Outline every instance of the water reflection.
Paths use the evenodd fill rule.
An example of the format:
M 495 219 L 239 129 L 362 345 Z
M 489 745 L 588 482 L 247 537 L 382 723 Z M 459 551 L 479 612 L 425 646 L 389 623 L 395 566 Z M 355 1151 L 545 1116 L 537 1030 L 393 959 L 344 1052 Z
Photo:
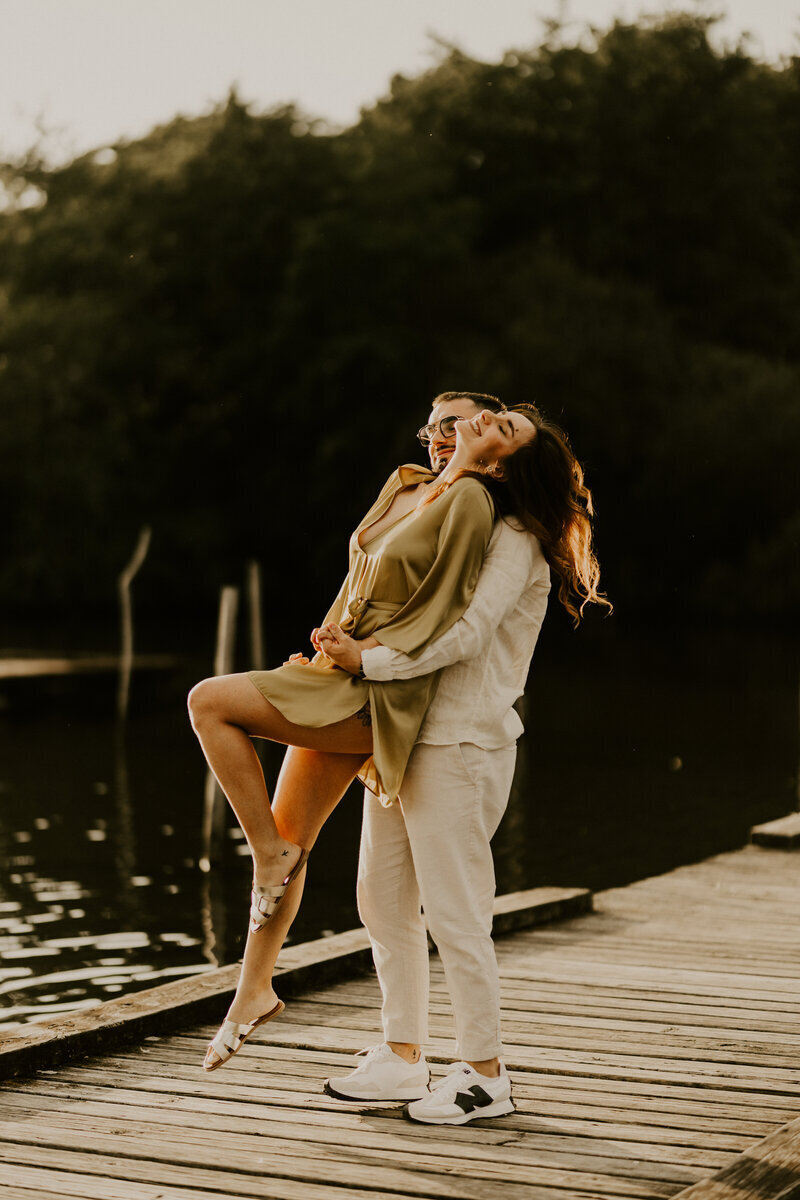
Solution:
M 132 717 L 123 741 L 112 721 L 74 705 L 6 712 L 0 722 L 0 1029 L 87 1008 L 109 998 L 235 961 L 243 950 L 250 875 L 249 851 L 238 828 L 228 829 L 225 867 L 204 874 L 199 868 L 204 765 L 178 700 Z M 514 891 L 545 883 L 609 886 L 742 843 L 750 825 L 793 808 L 796 737 L 795 644 L 786 639 L 711 639 L 707 635 L 671 648 L 662 643 L 544 642 L 526 700 L 529 737 L 520 744 L 513 798 L 495 842 L 499 891 Z M 312 856 L 305 900 L 292 934 L 296 942 L 358 924 L 354 894 L 360 811 L 359 789 L 353 789 L 326 826 Z M 275 778 L 281 754 L 266 754 L 267 777 Z
M 164 913 L 163 901 L 159 903 L 157 884 L 148 877 L 131 877 L 127 891 L 117 886 L 116 872 L 106 872 L 96 863 L 92 874 L 106 885 L 90 889 L 74 878 L 55 878 L 24 869 L 10 872 L 3 887 L 0 908 L 0 1027 L 10 1027 L 25 1020 L 43 1021 L 58 1013 L 89 1007 L 124 991 L 211 968 L 212 964 L 201 959 L 201 939 L 188 930 L 185 911 L 175 911 L 176 927 L 154 928 L 152 902 Z M 181 886 L 170 883 L 167 895 L 178 896 Z M 14 867 L 30 865 L 12 856 Z
M 60 1013 L 89 1007 L 122 992 L 211 967 L 200 955 L 201 940 L 182 905 L 168 903 L 179 898 L 184 884 L 191 880 L 194 860 L 155 855 L 153 874 L 139 873 L 135 848 L 135 828 L 124 741 L 94 719 L 68 726 L 50 713 L 34 722 L 9 720 L 3 740 L 4 760 L 7 769 L 0 820 L 0 850 L 4 867 L 0 880 L 0 1026 L 11 1027 L 25 1020 L 42 1021 Z M 40 790 L 37 778 L 53 760 L 30 755 L 31 743 L 43 735 L 49 747 L 60 742 L 64 768 Z M 163 822 L 158 829 L 162 843 L 175 832 Z M 109 750 L 113 759 L 113 771 L 107 771 Z M 62 874 L 63 864 L 69 864 L 69 875 Z
M 248 848 L 238 827 L 227 830 L 225 867 L 207 874 L 198 870 L 204 764 L 186 724 L 182 705 L 132 719 L 125 740 L 116 735 L 113 722 L 74 713 L 66 722 L 59 711 L 10 713 L 0 722 L 0 752 L 4 775 L 0 797 L 0 1029 L 90 1007 L 109 998 L 233 962 L 242 954 L 251 871 Z M 338 854 L 349 881 L 345 890 L 337 873 L 335 888 L 346 897 L 342 904 L 326 903 L 325 926 L 344 930 L 357 922 L 352 888 L 356 860 Z M 310 905 L 297 926 L 294 939 L 319 936 L 321 904 L 310 887 Z M 340 817 L 329 835 L 357 846 L 352 803 L 350 824 L 343 833 Z

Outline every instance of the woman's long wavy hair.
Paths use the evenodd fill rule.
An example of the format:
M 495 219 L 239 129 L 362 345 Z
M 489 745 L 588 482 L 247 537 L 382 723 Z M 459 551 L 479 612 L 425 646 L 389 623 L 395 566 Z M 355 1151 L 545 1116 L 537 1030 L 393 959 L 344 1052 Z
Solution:
M 584 482 L 584 472 L 571 447 L 564 431 L 544 417 L 535 406 L 522 403 L 507 410 L 524 415 L 537 430 L 534 439 L 504 460 L 504 478 L 499 481 L 488 475 L 489 487 L 501 516 L 513 515 L 539 540 L 545 558 L 558 579 L 558 597 L 577 626 L 588 603 L 597 603 L 611 610 L 612 605 L 599 589 L 600 569 L 592 544 L 592 521 L 594 510 L 591 492 Z
M 427 505 L 462 474 L 473 475 L 486 485 L 501 517 L 513 516 L 538 539 L 547 562 L 558 579 L 558 598 L 577 626 L 588 603 L 596 603 L 612 609 L 611 603 L 599 590 L 600 568 L 592 546 L 592 520 L 594 511 L 591 492 L 585 484 L 583 469 L 572 451 L 565 433 L 541 414 L 534 405 L 522 404 L 505 410 L 523 414 L 535 428 L 535 437 L 504 460 L 502 479 L 488 472 L 461 471 L 447 482 L 430 488 L 420 507 Z

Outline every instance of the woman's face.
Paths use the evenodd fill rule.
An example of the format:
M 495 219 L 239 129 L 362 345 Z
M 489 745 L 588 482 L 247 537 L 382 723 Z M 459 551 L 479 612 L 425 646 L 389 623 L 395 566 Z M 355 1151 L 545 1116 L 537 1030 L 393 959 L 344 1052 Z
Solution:
M 502 464 L 504 460 L 524 445 L 532 442 L 535 436 L 535 427 L 523 414 L 514 412 L 494 413 L 488 410 L 482 410 L 473 417 L 460 419 L 456 424 L 457 440 L 462 449 L 463 463 L 484 467 Z

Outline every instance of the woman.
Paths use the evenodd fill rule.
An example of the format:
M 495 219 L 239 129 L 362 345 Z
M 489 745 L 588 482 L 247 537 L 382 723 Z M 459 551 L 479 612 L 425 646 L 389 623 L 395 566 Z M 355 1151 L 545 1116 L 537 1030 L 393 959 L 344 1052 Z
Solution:
M 239 988 L 227 1020 L 209 1048 L 205 1069 L 215 1069 L 237 1051 L 255 1027 L 279 1013 L 283 1007 L 269 985 L 273 964 L 298 905 L 305 857 L 322 824 L 358 772 L 390 801 L 396 796 L 406 762 L 435 685 L 434 677 L 373 686 L 335 667 L 330 657 L 320 652 L 312 663 L 203 681 L 190 695 L 191 718 L 207 759 L 238 816 L 254 857 L 254 883 L 250 930 Z M 325 622 L 362 639 L 378 633 L 382 643 L 412 654 L 455 622 L 468 604 L 491 531 L 495 511 L 484 484 L 502 479 L 516 451 L 536 441 L 538 431 L 531 412 L 480 413 L 475 419 L 458 421 L 456 452 L 439 479 L 417 467 L 402 468 L 393 475 L 352 537 L 349 574 Z M 296 748 L 287 754 L 271 810 L 251 736 L 268 737 Z

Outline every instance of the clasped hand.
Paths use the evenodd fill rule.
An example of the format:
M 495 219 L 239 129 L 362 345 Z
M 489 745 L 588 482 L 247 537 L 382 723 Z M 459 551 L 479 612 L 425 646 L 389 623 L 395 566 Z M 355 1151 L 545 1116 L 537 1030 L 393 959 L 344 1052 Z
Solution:
M 334 622 L 329 622 L 311 632 L 311 642 L 315 649 L 322 652 L 334 663 L 352 674 L 358 674 L 361 666 L 361 651 L 365 644 L 350 637 Z M 309 661 L 307 656 L 297 653 L 291 656 L 283 665 L 306 665 Z M 372 638 L 372 645 L 376 644 Z

